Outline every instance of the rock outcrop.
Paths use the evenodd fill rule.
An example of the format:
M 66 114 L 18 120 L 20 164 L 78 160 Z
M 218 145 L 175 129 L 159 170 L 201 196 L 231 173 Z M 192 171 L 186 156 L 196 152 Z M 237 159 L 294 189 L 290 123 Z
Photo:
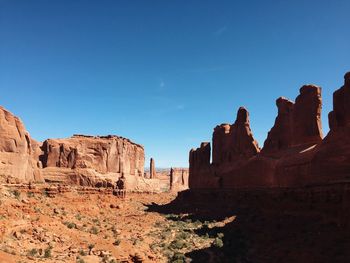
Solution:
M 171 168 L 170 171 L 170 190 L 173 191 L 182 191 L 188 189 L 189 172 L 188 169 L 184 168 Z
M 247 159 L 257 154 L 260 150 L 258 144 L 254 138 L 250 128 L 249 117 L 249 113 L 244 107 L 240 107 L 237 113 L 237 117 L 235 123 L 231 125 L 227 124 L 222 124 L 219 126 L 215 127 L 213 135 L 213 157 L 212 164 L 218 168 L 223 168 L 228 165 L 229 166 L 236 162 Z
M 300 88 L 300 93 L 294 102 L 282 97 L 276 101 L 278 112 L 274 125 L 268 134 L 263 147 L 260 151 L 249 127 L 249 120 L 247 111 L 243 108 L 239 109 L 236 122 L 232 125 L 223 124 L 214 128 L 212 162 L 210 164 L 210 148 L 203 147 L 190 151 L 190 188 L 196 189 L 201 188 L 235 188 L 258 187 L 293 187 L 332 182 L 341 180 L 350 179 L 350 73 L 346 73 L 344 85 L 334 93 L 334 109 L 329 115 L 330 133 L 322 140 L 321 110 L 322 106 L 321 88 L 314 85 L 306 85 Z
M 285 98 L 281 97 L 277 99 L 276 103 L 278 110 L 278 114 L 273 127 L 268 134 L 268 136 L 264 143 L 263 152 L 265 153 L 280 152 L 289 148 L 296 146 L 308 144 L 309 145 L 320 143 L 322 140 L 321 113 L 321 107 L 322 103 L 321 96 L 321 88 L 313 85 L 305 85 L 300 90 L 300 94 L 296 99 L 295 103 Z
M 38 160 L 35 160 L 35 154 L 37 150 L 38 143 L 34 141 L 26 130 L 21 120 L 8 111 L 1 107 L 0 108 L 0 181 L 17 182 L 24 182 L 43 181 L 39 168 Z
M 212 171 L 210 162 L 211 148 L 209 142 L 202 142 L 200 148 L 195 149 L 191 149 L 189 156 L 189 174 L 191 175 L 189 179 L 189 188 L 196 188 L 197 186 L 210 187 L 217 184 L 217 178 L 212 176 Z
M 41 157 L 44 168 L 49 167 L 91 169 L 103 174 L 110 172 L 114 173 L 127 174 L 139 176 L 143 176 L 144 172 L 144 148 L 140 145 L 134 143 L 127 139 L 121 137 L 109 135 L 110 136 L 96 136 L 74 135 L 73 137 L 66 139 L 49 139 L 44 142 L 42 147 L 43 153 Z
M 84 185 L 103 185 L 106 180 L 113 182 L 120 176 L 123 175 L 127 178 L 127 184 L 131 188 L 135 188 L 135 177 L 143 177 L 144 173 L 144 148 L 140 145 L 134 143 L 127 139 L 120 137 L 111 135 L 107 136 L 97 136 L 76 135 L 67 139 L 49 139 L 45 141 L 41 147 L 43 152 L 40 158 L 43 165 L 43 174 L 46 180 L 50 181 L 65 180 L 69 182 Z M 58 178 L 55 174 L 62 174 Z
M 344 85 L 333 94 L 333 110 L 329 114 L 329 121 L 330 131 L 321 144 L 317 147 L 315 155 L 313 158 L 310 170 L 311 176 L 316 177 L 321 182 L 337 181 L 350 179 L 350 71 L 344 75 Z
M 150 176 L 151 180 L 152 178 L 156 178 L 156 174 L 155 163 L 153 158 L 151 158 L 150 161 Z

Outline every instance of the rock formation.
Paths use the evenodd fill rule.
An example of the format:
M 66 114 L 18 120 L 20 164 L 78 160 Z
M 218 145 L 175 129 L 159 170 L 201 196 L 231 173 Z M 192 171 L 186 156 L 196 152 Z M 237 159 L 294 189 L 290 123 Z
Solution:
M 278 114 L 273 127 L 268 134 L 268 136 L 264 143 L 263 152 L 268 153 L 284 150 L 294 146 L 309 144 L 310 145 L 320 143 L 322 139 L 321 116 L 321 107 L 322 103 L 321 96 L 321 88 L 313 85 L 305 85 L 300 90 L 300 94 L 296 99 L 295 105 L 292 101 L 282 97 L 276 100 L 276 104 L 278 108 Z
M 249 113 L 244 107 L 240 107 L 237 113 L 237 117 L 235 123 L 231 125 L 227 124 L 222 124 L 219 126 L 215 127 L 213 135 L 213 158 L 212 162 L 214 166 L 221 167 L 227 165 L 232 165 L 232 163 L 237 162 L 241 160 L 245 160 L 257 154 L 260 150 L 257 143 L 253 137 L 250 127 L 249 120 Z
M 207 186 L 209 187 L 214 184 L 215 185 L 216 178 L 213 177 L 211 171 L 210 157 L 211 151 L 210 142 L 202 142 L 200 148 L 190 150 L 189 158 L 189 171 L 190 175 L 189 182 L 189 187 L 194 188 L 198 186 Z
M 346 73 L 344 86 L 334 93 L 334 105 L 333 110 L 329 115 L 330 132 L 322 141 L 321 113 L 322 103 L 320 87 L 312 85 L 305 85 L 300 88 L 300 93 L 294 102 L 282 97 L 276 100 L 278 112 L 274 125 L 268 134 L 262 150 L 260 151 L 249 127 L 248 112 L 243 108 L 239 109 L 236 122 L 232 125 L 225 124 L 215 127 L 213 135 L 213 144 L 212 163 L 210 163 L 210 146 L 206 148 L 202 145 L 199 149 L 190 151 L 190 188 L 218 188 L 273 187 L 295 187 L 323 183 L 340 180 L 350 179 L 350 73 Z
M 150 161 L 150 176 L 151 180 L 152 178 L 156 178 L 156 174 L 155 163 L 153 158 L 151 158 Z
M 73 137 L 66 139 L 49 139 L 44 142 L 42 147 L 43 153 L 41 157 L 44 168 L 49 167 L 92 169 L 103 174 L 110 172 L 114 173 L 127 174 L 139 176 L 143 176 L 144 166 L 144 150 L 142 146 L 131 142 L 130 140 L 116 136 L 94 136 L 74 135 Z
M 8 111 L 1 107 L 0 108 L 0 181 L 19 182 L 23 182 L 42 181 L 42 179 L 39 168 L 38 160 L 35 160 L 35 154 L 37 150 L 38 143 L 31 139 L 23 124 L 20 119 Z
M 311 176 L 316 177 L 321 182 L 337 181 L 350 179 L 350 71 L 344 75 L 344 85 L 333 94 L 333 110 L 329 114 L 329 121 L 330 131 L 318 148 L 312 161 L 310 171 Z
M 170 171 L 170 190 L 173 191 L 182 191 L 188 189 L 189 172 L 188 169 L 184 168 L 171 168 Z
M 41 148 L 43 152 L 40 158 L 43 165 L 43 174 L 46 180 L 56 181 L 59 180 L 65 180 L 84 185 L 89 185 L 100 184 L 102 179 L 114 181 L 123 174 L 127 179 L 131 177 L 143 177 L 144 171 L 144 148 L 140 145 L 134 143 L 127 139 L 121 137 L 109 135 L 110 136 L 97 136 L 76 135 L 67 139 L 49 139 L 44 142 Z M 61 176 L 57 176 L 57 173 L 61 173 Z

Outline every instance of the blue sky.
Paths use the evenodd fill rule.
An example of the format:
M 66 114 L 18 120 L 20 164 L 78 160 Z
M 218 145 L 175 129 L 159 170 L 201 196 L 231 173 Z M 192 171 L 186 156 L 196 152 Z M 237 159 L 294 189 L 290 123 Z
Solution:
M 80 0 L 0 0 L 0 104 L 22 118 L 33 138 L 38 139 L 69 137 L 75 133 L 100 135 L 115 134 L 129 138 L 145 146 L 147 159 L 153 156 L 158 167 L 187 166 L 189 149 L 199 146 L 201 141 L 210 141 L 213 129 L 217 124 L 234 122 L 238 106 L 246 106 L 250 112 L 253 134 L 262 146 L 276 116 L 275 100 L 281 95 L 294 100 L 302 84 L 313 83 L 323 87 L 323 131 L 328 132 L 327 114 L 332 109 L 332 92 L 343 84 L 343 74 L 350 69 L 350 38 L 349 19 L 350 1 L 302 0 L 248 1 L 134 0 L 94 1 Z

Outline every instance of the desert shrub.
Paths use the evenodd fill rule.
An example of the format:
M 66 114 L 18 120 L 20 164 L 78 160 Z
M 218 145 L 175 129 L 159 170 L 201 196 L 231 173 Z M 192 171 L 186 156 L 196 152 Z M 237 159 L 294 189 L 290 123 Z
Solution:
M 185 255 L 179 252 L 176 252 L 170 260 L 171 263 L 181 263 L 185 262 L 186 258 Z
M 220 248 L 223 247 L 224 244 L 221 238 L 217 237 L 218 238 L 215 238 L 213 242 L 213 246 Z
M 21 195 L 21 193 L 17 190 L 13 190 L 12 194 L 13 194 L 16 199 L 19 199 Z
M 37 249 L 34 248 L 28 251 L 28 255 L 32 257 L 36 256 L 38 253 Z
M 182 240 L 175 240 L 171 242 L 169 246 L 172 249 L 181 249 L 185 247 L 186 247 L 186 243 Z
M 64 223 L 67 227 L 67 228 L 71 229 L 75 229 L 77 227 L 75 223 L 71 222 L 64 222 Z
M 179 233 L 176 238 L 179 239 L 188 239 L 190 236 L 191 235 L 187 232 L 183 231 Z
M 82 249 L 80 249 L 79 253 L 81 256 L 85 256 L 88 254 Z
M 52 254 L 52 247 L 49 247 L 45 249 L 44 252 L 44 258 L 51 258 Z
M 99 233 L 99 229 L 97 227 L 93 226 L 92 228 L 91 226 L 90 233 L 97 235 Z
M 121 241 L 120 239 L 116 239 L 113 244 L 113 245 L 118 246 L 120 245 Z
M 27 195 L 28 198 L 30 198 L 34 197 L 34 193 L 32 192 L 28 192 Z
M 75 218 L 80 221 L 82 220 L 82 216 L 80 214 L 76 214 Z

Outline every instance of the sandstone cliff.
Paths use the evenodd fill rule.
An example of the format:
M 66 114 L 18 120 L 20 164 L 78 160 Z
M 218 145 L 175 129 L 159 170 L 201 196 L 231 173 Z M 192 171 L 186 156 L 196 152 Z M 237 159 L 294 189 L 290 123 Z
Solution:
M 106 181 L 112 184 L 123 174 L 127 179 L 127 184 L 129 188 L 136 188 L 138 180 L 132 177 L 143 177 L 144 173 L 144 148 L 140 145 L 134 143 L 127 139 L 121 137 L 109 135 L 110 136 L 97 136 L 76 135 L 67 139 L 49 139 L 44 142 L 41 148 L 43 152 L 40 158 L 43 165 L 43 173 L 45 180 L 54 182 L 61 181 L 69 183 L 76 183 L 82 185 L 90 185 L 105 184 Z M 61 173 L 61 177 L 56 175 Z
M 38 160 L 35 159 L 35 154 L 38 149 L 38 143 L 32 139 L 31 139 L 29 134 L 26 130 L 21 120 L 8 111 L 1 107 L 0 108 L 0 181 L 17 182 L 22 182 L 43 181 L 40 172 L 38 164 Z
M 216 127 L 213 134 L 213 144 L 212 163 L 210 163 L 210 148 L 203 147 L 190 151 L 190 188 L 218 188 L 273 187 L 295 187 L 350 179 L 350 73 L 346 73 L 344 85 L 334 93 L 334 105 L 333 110 L 329 115 L 330 133 L 322 140 L 321 110 L 322 106 L 321 88 L 314 85 L 305 85 L 300 88 L 300 93 L 294 102 L 282 97 L 276 100 L 278 112 L 274 125 L 268 134 L 263 147 L 260 152 L 249 127 L 248 112 L 240 108 L 235 125 L 223 124 Z
M 171 168 L 170 171 L 170 190 L 173 191 L 182 191 L 188 189 L 189 172 L 188 169 L 184 168 Z

